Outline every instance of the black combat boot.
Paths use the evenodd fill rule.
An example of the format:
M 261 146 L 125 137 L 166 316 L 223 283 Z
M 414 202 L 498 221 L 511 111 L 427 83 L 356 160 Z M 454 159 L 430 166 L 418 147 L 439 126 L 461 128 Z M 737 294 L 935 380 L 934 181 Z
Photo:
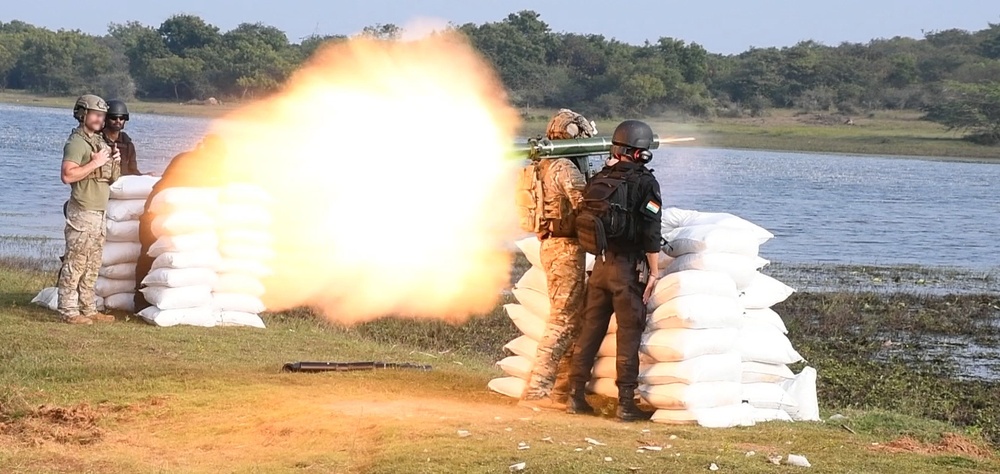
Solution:
M 570 414 L 591 414 L 595 413 L 593 407 L 589 405 L 585 397 L 586 393 L 585 385 L 580 385 L 582 386 L 575 387 L 567 402 L 567 407 L 566 412 Z
M 634 390 L 627 390 L 628 396 L 621 395 L 624 391 L 620 391 L 619 401 L 619 405 L 617 409 L 616 415 L 622 422 L 645 421 L 651 419 L 653 412 L 647 412 L 638 408 L 635 402 L 634 394 Z

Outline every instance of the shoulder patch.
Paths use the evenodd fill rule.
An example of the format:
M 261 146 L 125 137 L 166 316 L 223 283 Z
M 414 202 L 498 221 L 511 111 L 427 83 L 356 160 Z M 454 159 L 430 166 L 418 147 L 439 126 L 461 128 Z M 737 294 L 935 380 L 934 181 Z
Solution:
M 655 214 L 659 212 L 660 210 L 660 204 L 657 203 L 651 200 L 646 203 L 645 208 L 645 209 L 651 213 Z

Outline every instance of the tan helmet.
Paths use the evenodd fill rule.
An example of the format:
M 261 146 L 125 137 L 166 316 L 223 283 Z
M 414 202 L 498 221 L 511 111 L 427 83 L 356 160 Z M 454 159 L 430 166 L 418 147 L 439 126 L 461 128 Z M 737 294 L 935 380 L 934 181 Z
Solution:
M 546 137 L 551 140 L 562 139 L 583 138 L 595 136 L 597 132 L 595 123 L 587 120 L 584 116 L 569 109 L 560 109 L 553 117 L 547 126 Z
M 86 94 L 79 97 L 76 101 L 73 111 L 74 118 L 78 121 L 83 121 L 87 111 L 108 112 L 108 106 L 104 99 L 98 96 L 90 94 Z

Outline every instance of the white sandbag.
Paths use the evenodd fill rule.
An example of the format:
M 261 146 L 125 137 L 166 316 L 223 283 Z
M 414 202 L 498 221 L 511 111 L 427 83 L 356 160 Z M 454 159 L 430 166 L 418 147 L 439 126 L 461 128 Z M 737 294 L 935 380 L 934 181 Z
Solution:
M 262 262 L 266 262 L 274 259 L 276 255 L 275 251 L 267 246 L 241 244 L 225 243 L 220 245 L 219 250 L 220 254 L 226 259 L 246 260 Z
M 617 338 L 616 334 L 607 334 L 602 341 L 597 354 L 598 357 L 617 357 Z
M 226 204 L 241 204 L 257 206 L 271 206 L 274 202 L 273 197 L 265 190 L 259 186 L 245 183 L 231 183 L 221 188 L 219 194 L 219 202 Z
M 168 215 L 179 211 L 192 210 L 214 213 L 218 205 L 218 189 L 209 187 L 172 187 L 159 192 L 151 199 L 149 211 L 157 215 Z
M 794 374 L 786 365 L 780 364 L 769 364 L 757 362 L 742 362 L 741 377 L 741 383 L 780 383 L 794 378 Z
M 753 408 L 753 418 L 756 423 L 760 423 L 774 421 L 792 422 L 793 420 L 789 414 L 783 410 L 779 409 L 775 409 Z
M 130 263 L 134 264 L 138 259 L 141 249 L 141 245 L 137 242 L 133 243 L 125 242 L 106 242 L 103 247 L 102 260 L 102 266 L 108 266 L 126 263 Z
M 271 225 L 273 218 L 271 214 L 267 209 L 258 206 L 237 204 L 224 204 L 219 206 L 217 213 L 218 226 L 222 229 L 248 229 L 265 230 Z
M 549 299 L 547 295 L 538 291 L 525 288 L 516 288 L 511 291 L 518 302 L 534 314 L 547 321 L 549 317 L 551 308 Z
M 535 341 L 540 341 L 544 333 L 546 324 L 544 319 L 533 313 L 521 304 L 505 304 L 504 309 L 515 325 L 524 335 Z
M 134 302 L 134 292 L 128 292 L 126 293 L 120 293 L 109 296 L 105 299 L 105 306 L 110 309 L 125 311 L 130 313 L 134 312 L 135 307 Z
M 526 381 L 515 377 L 504 377 L 492 379 L 488 384 L 488 388 L 493 391 L 512 398 L 520 398 L 524 391 L 526 386 Z
M 223 311 L 233 311 L 259 314 L 267 310 L 264 303 L 257 297 L 251 295 L 235 293 L 213 293 L 213 307 Z
M 668 208 L 663 210 L 661 224 L 663 234 L 667 234 L 677 228 L 690 226 L 705 225 L 713 225 L 737 228 L 750 231 L 756 236 L 758 244 L 762 245 L 775 236 L 772 233 L 753 223 L 744 219 L 728 213 L 701 212 L 676 208 Z
M 207 269 L 214 269 L 219 268 L 222 262 L 222 258 L 216 249 L 206 249 L 178 252 L 165 252 L 158 255 L 152 263 L 151 269 L 167 268 L 176 269 L 198 268 Z
M 165 327 L 179 325 L 188 325 L 206 327 L 213 327 L 217 324 L 218 320 L 211 307 L 197 307 L 189 308 L 164 310 L 154 306 L 150 306 L 139 312 L 138 315 L 148 322 L 157 326 Z
M 169 236 L 161 236 L 151 245 L 147 255 L 154 258 L 168 252 L 189 252 L 211 250 L 216 250 L 218 246 L 218 239 L 215 232 L 203 232 L 193 234 Z
M 218 313 L 218 326 L 240 326 L 253 327 L 262 329 L 267 328 L 259 315 L 253 313 L 249 313 L 232 311 L 222 311 Z
M 739 339 L 737 343 L 737 349 L 740 353 L 743 361 L 750 361 L 774 364 L 792 364 L 803 360 L 802 356 L 794 349 L 788 337 L 776 328 L 766 325 L 745 324 L 739 331 Z
M 671 299 L 657 308 L 647 320 L 647 327 L 651 329 L 682 328 L 702 329 L 734 327 L 739 327 L 743 321 L 743 309 L 736 297 L 724 297 L 709 295 L 692 294 Z
M 793 398 L 781 385 L 772 383 L 752 383 L 748 384 L 742 384 L 742 400 L 745 401 L 755 408 L 787 410 L 796 408 L 797 404 Z
M 97 295 L 105 298 L 115 294 L 133 292 L 135 291 L 135 279 L 111 279 L 99 276 L 96 280 L 94 290 Z
M 709 428 L 728 428 L 740 426 L 753 426 L 752 406 L 738 404 L 723 407 L 673 410 L 660 409 L 655 412 L 651 420 L 655 423 L 674 425 L 698 425 Z
M 745 320 L 752 323 L 768 325 L 777 329 L 783 334 L 787 334 L 788 331 L 780 315 L 771 309 L 767 308 L 763 309 L 748 309 L 744 314 Z
M 743 292 L 739 297 L 744 307 L 748 309 L 760 309 L 769 308 L 784 301 L 794 293 L 794 289 L 774 278 L 758 272 L 747 288 Z
M 674 409 L 709 408 L 733 405 L 741 403 L 741 384 L 734 382 L 705 382 L 693 384 L 674 383 L 661 385 L 640 385 L 639 393 L 646 402 L 658 409 Z
M 815 369 L 811 367 L 806 367 L 794 379 L 783 383 L 782 386 L 796 402 L 796 407 L 793 409 L 786 409 L 793 420 L 800 421 L 821 421 L 819 410 L 816 384 L 817 380 L 817 373 Z
M 740 355 L 736 353 L 706 355 L 675 362 L 661 362 L 641 368 L 639 376 L 640 383 L 650 385 L 660 385 L 676 383 L 693 384 L 707 382 L 723 382 L 740 383 L 742 371 Z
M 186 211 L 179 211 L 167 214 L 159 215 L 152 221 L 151 228 L 153 233 L 156 237 L 167 235 L 173 236 L 197 233 L 215 229 L 215 222 L 210 214 L 199 210 L 188 210 Z
M 669 256 L 676 257 L 687 254 L 698 253 L 726 253 L 744 255 L 753 257 L 758 255 L 760 243 L 754 232 L 744 229 L 715 225 L 697 225 L 677 228 L 663 236 L 667 242 L 664 249 Z
M 150 271 L 142 281 L 142 285 L 177 288 L 197 286 L 205 286 L 214 287 L 218 281 L 218 277 L 214 270 L 209 269 L 193 268 L 181 269 L 159 268 Z
M 643 334 L 640 350 L 658 362 L 672 362 L 685 360 L 705 355 L 722 354 L 732 352 L 736 346 L 736 342 L 739 335 L 739 328 L 718 328 L 716 329 L 660 329 L 647 332 Z
M 139 220 L 134 220 L 121 222 L 108 219 L 106 225 L 106 241 L 111 242 L 139 242 Z
M 221 273 L 239 273 L 246 274 L 260 278 L 266 277 L 272 274 L 273 272 L 269 265 L 263 262 L 251 260 L 243 260 L 227 258 L 222 258 L 216 269 Z
M 611 398 L 618 398 L 618 388 L 613 378 L 596 378 L 587 383 L 586 388 L 588 392 Z
M 734 281 L 738 290 L 742 291 L 753 282 L 758 270 L 769 264 L 769 261 L 759 257 L 751 257 L 743 255 L 715 253 L 706 253 L 704 254 L 691 254 L 683 255 L 675 259 L 666 270 L 668 274 L 689 270 L 701 270 L 721 272 L 728 274 Z
M 516 288 L 522 288 L 536 291 L 547 295 L 547 278 L 545 273 L 541 268 L 533 266 L 526 271 L 517 282 L 515 285 Z
M 538 342 L 525 335 L 521 335 L 505 345 L 504 348 L 514 354 L 531 360 L 535 359 L 537 351 Z
M 510 356 L 496 363 L 497 366 L 507 374 L 511 376 L 526 380 L 528 380 L 534 365 L 534 360 L 519 356 Z
M 110 185 L 110 198 L 112 201 L 117 200 L 134 200 L 138 199 L 145 200 L 151 194 L 153 186 L 159 181 L 159 177 L 140 175 L 127 175 L 122 176 Z
M 99 276 L 111 279 L 125 280 L 130 279 L 134 280 L 136 275 L 136 263 L 132 262 L 124 263 L 100 267 L 98 273 Z
M 106 209 L 106 216 L 108 220 L 120 222 L 138 221 L 144 212 L 145 198 L 140 199 L 118 200 L 109 200 Z
M 212 292 L 221 293 L 236 293 L 259 297 L 265 295 L 266 289 L 260 279 L 251 275 L 239 273 L 219 273 Z
M 540 242 L 537 237 L 532 236 L 527 238 L 516 241 L 515 244 L 521 251 L 532 266 L 542 268 L 540 257 Z
M 656 308 L 677 297 L 692 295 L 703 295 L 736 298 L 740 295 L 733 280 L 728 273 L 699 270 L 687 270 L 667 274 L 657 282 L 650 300 L 650 308 Z
M 220 245 L 232 244 L 243 245 L 252 245 L 257 246 L 272 247 L 274 243 L 274 237 L 272 233 L 260 230 L 234 229 L 222 229 L 219 234 Z
M 197 286 L 195 287 L 176 288 L 162 287 L 147 287 L 140 290 L 143 294 L 146 301 L 162 310 L 198 308 L 204 308 L 211 312 L 213 297 L 210 286 Z
M 47 308 L 53 311 L 58 310 L 58 289 L 55 287 L 49 287 L 41 290 L 31 301 L 31 303 Z
M 612 315 L 609 321 L 608 331 L 606 331 L 610 334 L 612 334 L 617 333 L 618 327 L 616 314 L 612 314 Z

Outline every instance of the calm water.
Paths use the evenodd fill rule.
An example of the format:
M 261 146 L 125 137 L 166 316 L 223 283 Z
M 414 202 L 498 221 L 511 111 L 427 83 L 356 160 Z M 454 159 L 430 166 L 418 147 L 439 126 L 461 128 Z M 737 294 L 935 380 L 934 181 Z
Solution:
M 657 150 L 653 164 L 668 205 L 703 210 L 732 212 L 766 227 L 777 236 L 762 249 L 762 255 L 776 262 L 811 264 L 815 263 L 949 266 L 988 271 L 1000 266 L 1000 256 L 995 243 L 1000 231 L 1000 214 L 997 199 L 1000 183 L 1000 165 L 953 163 L 922 160 L 711 149 Z M 51 257 L 61 254 L 62 219 L 60 209 L 69 189 L 58 180 L 62 145 L 74 123 L 69 110 L 0 105 L 0 236 L 8 243 L 0 251 L 22 247 L 10 244 L 12 237 L 40 238 Z M 210 125 L 206 119 L 133 114 L 127 129 L 136 143 L 141 171 L 161 171 L 172 156 L 195 145 Z

